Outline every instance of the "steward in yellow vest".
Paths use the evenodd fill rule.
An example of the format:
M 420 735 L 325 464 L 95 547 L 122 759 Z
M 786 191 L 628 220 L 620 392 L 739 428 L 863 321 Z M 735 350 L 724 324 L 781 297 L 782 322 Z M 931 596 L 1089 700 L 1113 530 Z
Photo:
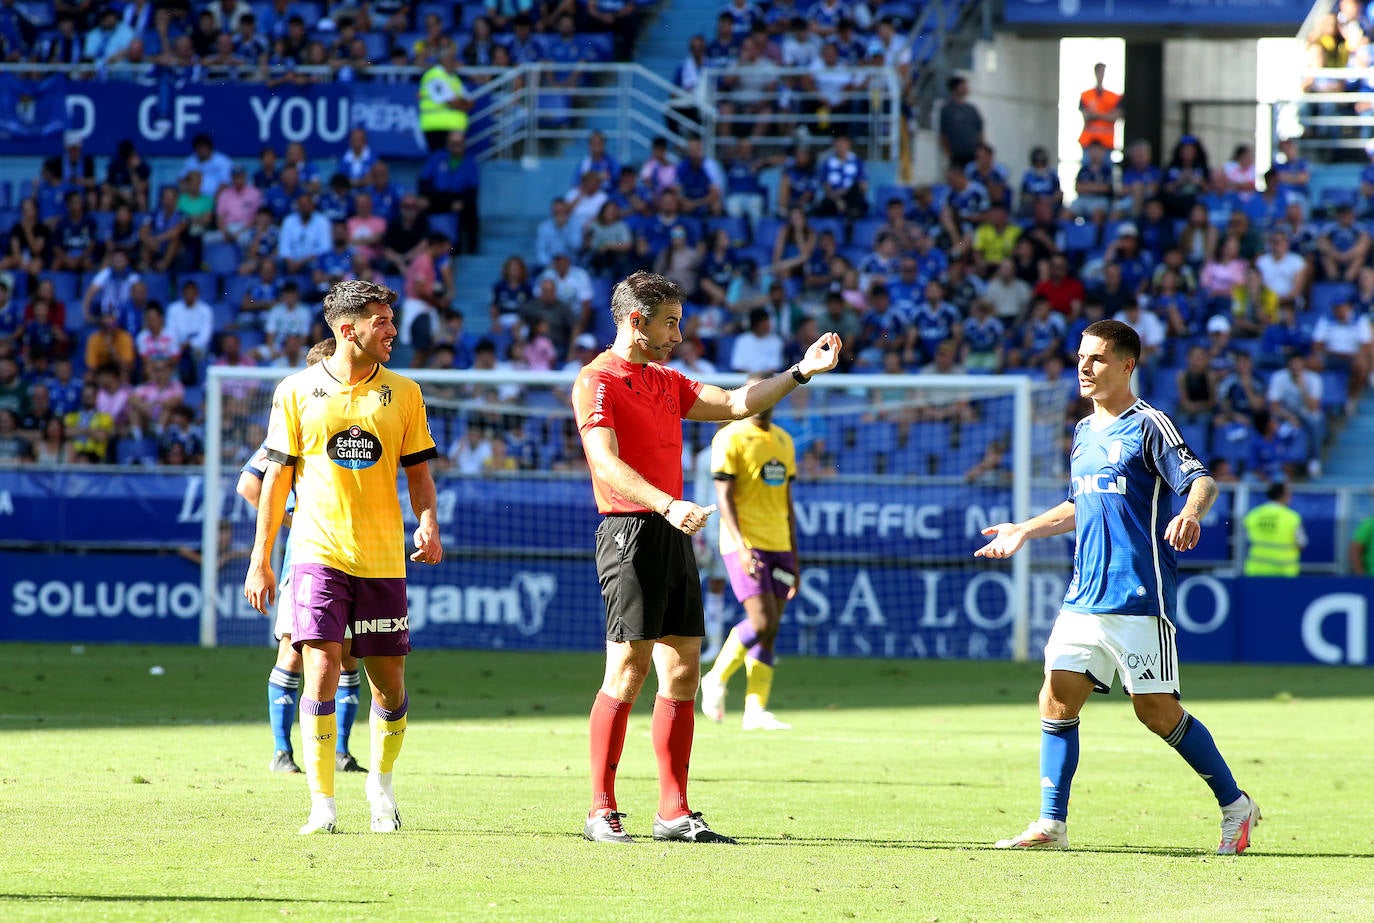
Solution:
M 439 56 L 439 63 L 426 70 L 421 77 L 418 93 L 419 123 L 429 151 L 444 150 L 449 135 L 455 131 L 466 132 L 468 124 L 468 112 L 472 104 L 457 73 L 458 61 L 452 46 L 446 46 Z
M 1301 550 L 1307 542 L 1300 514 L 1288 506 L 1291 496 L 1287 484 L 1279 482 L 1271 485 L 1267 491 L 1268 501 L 1247 512 L 1243 520 L 1247 541 L 1247 552 L 1243 571 L 1246 576 L 1294 577 L 1299 575 Z

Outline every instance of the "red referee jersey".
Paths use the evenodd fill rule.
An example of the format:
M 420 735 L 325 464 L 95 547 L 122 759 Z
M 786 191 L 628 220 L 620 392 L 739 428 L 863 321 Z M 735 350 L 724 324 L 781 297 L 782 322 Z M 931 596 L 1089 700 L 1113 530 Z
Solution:
M 571 394 L 578 430 L 584 435 L 594 427 L 608 427 L 616 433 L 620 458 L 655 487 L 681 499 L 683 484 L 681 421 L 694 405 L 703 384 L 658 363 L 631 363 L 607 350 L 588 363 L 581 371 Z M 592 473 L 593 485 L 598 511 L 602 513 L 628 513 L 649 511 L 642 505 L 622 497 Z

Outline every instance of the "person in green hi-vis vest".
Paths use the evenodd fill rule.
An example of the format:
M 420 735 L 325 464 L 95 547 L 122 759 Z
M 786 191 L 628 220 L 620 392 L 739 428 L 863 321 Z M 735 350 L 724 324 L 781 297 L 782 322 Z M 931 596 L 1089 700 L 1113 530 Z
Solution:
M 1300 514 L 1289 506 L 1291 495 L 1288 485 L 1283 482 L 1274 482 L 1266 491 L 1267 501 L 1248 512 L 1243 519 L 1247 542 L 1247 551 L 1243 572 L 1246 576 L 1297 577 L 1300 571 L 1300 554 L 1307 541 Z
M 451 132 L 467 132 L 468 112 L 473 104 L 467 96 L 463 82 L 457 75 L 458 63 L 456 52 L 451 44 L 441 51 L 438 63 L 426 70 L 421 77 L 418 98 L 420 128 L 431 152 L 443 149 Z
M 1374 575 L 1374 513 L 1363 518 L 1355 528 L 1349 546 L 1349 565 L 1352 574 L 1358 576 Z

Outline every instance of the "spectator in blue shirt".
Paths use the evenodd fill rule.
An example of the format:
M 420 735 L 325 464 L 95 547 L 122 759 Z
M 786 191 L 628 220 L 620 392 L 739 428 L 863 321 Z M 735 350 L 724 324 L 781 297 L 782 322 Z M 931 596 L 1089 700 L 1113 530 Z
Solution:
M 456 130 L 450 133 L 445 150 L 437 151 L 430 155 L 421 171 L 418 182 L 418 190 L 428 201 L 427 215 L 454 214 L 458 220 L 458 232 L 454 244 L 454 253 L 474 253 L 478 251 L 480 230 L 478 207 L 479 170 L 476 158 L 466 153 L 465 134 Z
M 349 183 L 355 187 L 365 185 L 373 166 L 378 160 L 368 143 L 368 137 L 365 129 L 356 126 L 350 131 L 348 148 L 340 158 L 336 172 L 344 175 Z
M 842 216 L 853 219 L 863 217 L 868 213 L 867 182 L 863 160 L 853 151 L 851 139 L 846 135 L 840 134 L 835 137 L 832 150 L 822 163 L 820 171 L 822 197 L 814 209 L 816 216 Z
M 1093 142 L 1087 149 L 1085 161 L 1079 170 L 1075 182 L 1075 190 L 1078 197 L 1071 208 L 1078 217 L 1089 219 L 1100 225 L 1105 221 L 1107 215 L 1111 210 L 1114 197 L 1114 185 L 1113 166 L 1107 158 L 1107 151 L 1099 142 Z
M 1279 158 L 1273 165 L 1279 187 L 1285 192 L 1298 198 L 1305 207 L 1310 197 L 1309 187 L 1311 174 L 1310 165 L 1298 155 L 1295 138 L 1282 138 L 1279 143 Z
M 319 198 L 317 206 L 319 212 L 332 222 L 344 222 L 351 216 L 352 206 L 351 186 L 347 177 L 341 173 L 336 173 L 331 178 L 328 189 Z
M 752 142 L 748 137 L 739 139 L 722 165 L 725 178 L 725 214 L 737 218 L 748 218 L 752 226 L 761 219 L 767 206 L 767 192 L 760 179 L 760 172 L 764 165 L 763 161 L 755 159 Z
M 791 155 L 785 160 L 779 182 L 777 208 L 778 214 L 785 214 L 793 207 L 799 207 L 808 212 L 815 208 L 820 198 L 820 181 L 813 151 L 804 145 L 798 144 Z
M 973 182 L 981 185 L 986 189 L 991 203 L 1004 205 L 1010 212 L 1012 203 L 1012 192 L 1009 172 L 1005 166 L 996 162 L 994 149 L 986 143 L 981 143 L 976 147 L 974 160 L 965 165 L 965 173 Z
M 541 269 L 551 264 L 555 255 L 560 252 L 572 254 L 577 253 L 581 250 L 581 241 L 578 236 L 577 230 L 570 221 L 570 207 L 566 200 L 561 196 L 552 200 L 550 207 L 550 217 L 541 221 L 536 230 L 535 255 L 536 268 Z
M 280 169 L 278 182 L 263 192 L 263 203 L 270 211 L 277 222 L 284 220 L 302 195 L 307 195 L 306 187 L 300 182 L 298 168 L 289 164 Z
M 728 68 L 734 64 L 738 57 L 739 49 L 743 36 L 737 37 L 734 32 L 734 18 L 728 13 L 722 13 L 718 16 L 715 36 L 705 47 L 705 66 L 719 71 Z
M 1365 265 L 1369 252 L 1369 235 L 1355 223 L 1355 212 L 1352 206 L 1343 203 L 1337 208 L 1335 221 L 1325 227 L 1317 241 L 1317 252 L 1325 280 L 1354 282 L 1357 278 L 1360 268 Z
M 1043 198 L 1051 199 L 1057 209 L 1062 202 L 1063 194 L 1057 171 L 1051 167 L 1047 150 L 1043 147 L 1037 146 L 1030 152 L 1030 169 L 1023 174 L 1020 186 L 1020 201 L 1018 214 L 1023 217 L 1029 217 L 1036 201 Z
M 945 298 L 945 287 L 939 280 L 930 280 L 925 287 L 924 297 L 907 321 L 910 327 L 907 343 L 907 364 L 916 361 L 933 361 L 938 347 L 947 340 L 959 348 L 963 335 L 962 316 L 959 310 Z M 915 359 L 918 350 L 921 360 Z
M 683 210 L 686 214 L 698 216 L 717 216 L 723 213 L 723 190 L 724 178 L 719 164 L 704 156 L 701 139 L 692 137 L 687 143 L 683 156 L 677 164 L 677 180 Z
M 867 294 L 868 309 L 863 315 L 857 353 L 858 360 L 861 364 L 876 368 L 881 366 L 883 354 L 891 350 L 901 350 L 908 340 L 908 320 L 892 309 L 886 287 L 876 283 Z
M 1115 204 L 1118 213 L 1134 217 L 1141 215 L 1147 204 L 1158 196 L 1164 173 L 1152 162 L 1152 149 L 1149 141 L 1137 140 L 1127 146 L 1120 179 L 1120 197 Z
M 92 272 L 98 265 L 101 247 L 97 240 L 98 232 L 94 221 L 86 212 L 82 194 L 77 190 L 68 191 L 65 201 L 65 214 L 57 222 L 53 230 L 54 258 L 52 268 L 57 271 L 76 272 Z
M 606 151 L 606 139 L 604 133 L 594 130 L 588 137 L 588 153 L 579 160 L 572 179 L 572 189 L 580 184 L 582 176 L 589 172 L 596 172 L 604 178 L 604 190 L 609 194 L 615 186 L 620 172 L 620 163 Z

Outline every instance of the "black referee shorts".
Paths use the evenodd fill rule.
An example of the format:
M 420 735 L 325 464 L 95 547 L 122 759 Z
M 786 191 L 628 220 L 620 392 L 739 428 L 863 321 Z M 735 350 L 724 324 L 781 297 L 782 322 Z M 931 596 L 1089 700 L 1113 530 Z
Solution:
M 690 537 L 673 527 L 667 520 L 655 513 L 615 514 L 606 516 L 596 531 L 595 558 L 606 614 L 606 640 L 615 642 L 653 640 L 668 636 L 701 637 L 705 635 L 700 579 Z

